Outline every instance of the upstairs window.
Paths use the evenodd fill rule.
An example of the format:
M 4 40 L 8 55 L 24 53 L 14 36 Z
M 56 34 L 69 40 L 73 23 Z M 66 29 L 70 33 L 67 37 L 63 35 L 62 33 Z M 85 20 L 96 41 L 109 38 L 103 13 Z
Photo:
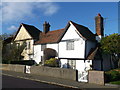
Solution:
M 45 51 L 43 50 L 46 48 L 46 44 L 42 44 L 41 47 L 41 51 Z
M 70 41 L 66 42 L 66 49 L 69 50 L 74 50 L 74 41 Z

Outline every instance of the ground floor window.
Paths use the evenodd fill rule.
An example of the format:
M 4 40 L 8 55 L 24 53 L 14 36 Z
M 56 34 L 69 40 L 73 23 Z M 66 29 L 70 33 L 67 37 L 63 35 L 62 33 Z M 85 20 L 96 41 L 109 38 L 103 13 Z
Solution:
M 67 67 L 72 69 L 76 69 L 76 60 L 67 60 Z

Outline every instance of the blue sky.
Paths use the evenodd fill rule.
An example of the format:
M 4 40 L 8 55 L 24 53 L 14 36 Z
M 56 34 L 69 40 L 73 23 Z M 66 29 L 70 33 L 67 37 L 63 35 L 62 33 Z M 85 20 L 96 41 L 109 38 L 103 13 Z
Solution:
M 37 2 L 32 3 L 28 2 L 24 3 L 18 2 L 17 3 L 13 2 L 3 2 L 2 5 L 2 33 L 11 33 L 15 32 L 21 23 L 30 24 L 28 25 L 33 25 L 38 28 L 42 31 L 43 29 L 43 25 L 44 21 L 45 21 L 49 22 L 51 26 L 50 29 L 51 30 L 55 30 L 63 28 L 67 25 L 68 21 L 71 20 L 79 24 L 83 25 L 87 27 L 94 33 L 95 33 L 95 19 L 94 21 L 95 16 L 99 13 L 105 18 L 105 34 L 109 35 L 110 34 L 114 33 L 118 33 L 118 3 L 116 2 L 48 2 L 45 3 Z

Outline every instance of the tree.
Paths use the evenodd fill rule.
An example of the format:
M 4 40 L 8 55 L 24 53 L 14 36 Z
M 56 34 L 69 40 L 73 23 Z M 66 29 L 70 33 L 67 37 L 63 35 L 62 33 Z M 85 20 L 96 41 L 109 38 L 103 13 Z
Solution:
M 9 37 L 10 35 L 5 33 L 3 34 L 1 34 L 0 37 L 0 63 L 2 63 L 2 51 L 3 45 L 3 41 Z
M 112 58 L 112 60 L 114 63 L 117 69 L 117 67 L 120 67 L 120 34 L 114 33 L 116 34 L 112 34 L 103 38 L 102 39 L 100 43 L 101 47 L 101 50 L 104 52 L 102 53 L 110 54 Z
M 13 42 L 8 44 L 3 45 L 2 51 L 2 55 L 3 63 L 10 63 L 12 61 L 18 61 L 22 59 L 22 58 L 21 54 L 24 49 L 26 46 L 26 44 L 24 43 L 21 45 L 20 45 L 17 43 Z
M 2 55 L 2 62 L 5 63 L 10 63 L 10 61 L 19 60 L 21 60 L 22 56 L 21 55 L 22 52 L 26 46 L 26 44 L 24 41 L 22 45 L 18 44 L 19 43 L 12 42 L 12 40 L 14 36 L 14 34 L 5 34 L 7 33 L 0 35 L 0 45 L 1 43 L 0 47 L 0 51 L 3 51 L 1 52 L 0 53 L 1 57 Z

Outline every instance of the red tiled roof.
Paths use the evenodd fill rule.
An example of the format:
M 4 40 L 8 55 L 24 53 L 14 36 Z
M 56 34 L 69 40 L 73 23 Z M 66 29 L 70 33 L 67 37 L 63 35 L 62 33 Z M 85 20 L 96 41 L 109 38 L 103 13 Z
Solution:
M 60 38 L 64 31 L 64 29 L 58 29 L 60 30 L 49 31 L 46 33 L 42 32 L 41 34 L 40 32 L 40 37 L 39 38 L 40 40 L 34 43 L 37 44 L 43 44 L 50 43 L 54 43 L 58 42 Z
M 67 25 L 64 29 L 61 29 L 53 31 L 48 31 L 47 33 L 41 32 L 43 33 L 40 33 L 39 41 L 35 42 L 35 44 L 41 44 L 52 43 L 59 42 L 65 34 L 68 29 L 70 25 L 70 22 L 73 24 L 81 35 L 88 40 L 96 41 L 95 40 L 95 36 L 88 28 L 81 25 L 75 23 L 71 21 L 69 21 Z

